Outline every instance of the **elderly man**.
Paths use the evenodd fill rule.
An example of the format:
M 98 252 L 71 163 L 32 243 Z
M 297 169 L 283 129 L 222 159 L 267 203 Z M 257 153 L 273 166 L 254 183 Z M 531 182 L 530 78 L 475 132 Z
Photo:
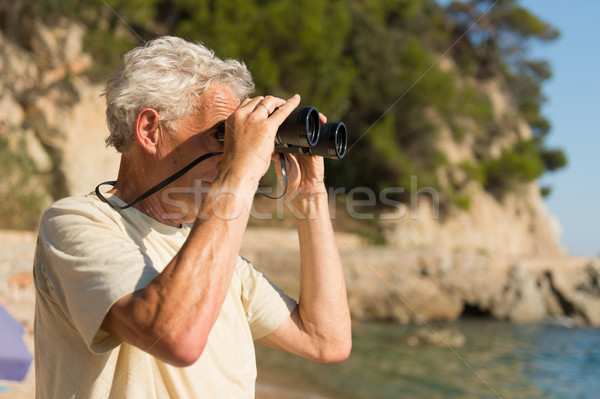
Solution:
M 258 183 L 272 161 L 276 129 L 300 102 L 298 94 L 287 100 L 270 96 L 249 98 L 253 85 L 247 68 L 237 61 L 220 59 L 208 48 L 173 37 L 162 37 L 126 53 L 118 70 L 109 79 L 106 87 L 108 143 L 122 153 L 119 175 L 112 190 L 105 194 L 66 198 L 55 203 L 43 214 L 34 264 L 36 291 L 36 389 L 38 398 L 253 398 L 256 373 L 253 341 L 324 363 L 345 360 L 351 349 L 351 329 L 342 269 L 334 239 L 323 182 L 324 169 L 321 157 L 286 155 L 288 167 L 288 193 L 295 208 L 301 256 L 301 290 L 298 303 L 281 292 L 238 253 Z M 134 200 L 202 155 L 223 152 L 198 164 L 176 181 L 138 202 Z M 220 144 L 214 133 L 225 122 L 225 142 Z

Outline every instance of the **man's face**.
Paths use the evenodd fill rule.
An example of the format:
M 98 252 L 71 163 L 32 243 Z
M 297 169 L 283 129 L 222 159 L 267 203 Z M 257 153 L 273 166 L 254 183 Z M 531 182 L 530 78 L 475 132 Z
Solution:
M 169 169 L 169 174 L 175 173 L 203 154 L 223 151 L 223 145 L 215 137 L 217 126 L 230 116 L 237 108 L 239 104 L 237 97 L 228 87 L 220 83 L 214 82 L 200 97 L 198 106 L 193 114 L 180 121 L 175 131 L 165 134 L 165 142 L 160 155 L 166 165 L 165 170 Z M 207 187 L 216 177 L 221 156 L 219 155 L 205 160 L 195 167 L 174 184 L 179 187 L 196 187 L 201 179 L 202 185 Z
M 202 155 L 212 152 L 223 152 L 223 145 L 215 136 L 218 126 L 236 110 L 239 104 L 237 97 L 227 86 L 219 83 L 212 83 L 210 87 L 200 96 L 197 107 L 193 114 L 180 120 L 175 130 L 161 135 L 162 145 L 158 145 L 157 157 L 158 165 L 153 169 L 157 175 L 152 180 L 161 181 L 185 167 Z M 207 159 L 197 165 L 183 176 L 170 184 L 161 194 L 161 201 L 169 211 L 169 215 L 162 215 L 163 219 L 175 219 L 179 221 L 193 221 L 204 196 L 217 176 L 221 155 L 217 155 Z

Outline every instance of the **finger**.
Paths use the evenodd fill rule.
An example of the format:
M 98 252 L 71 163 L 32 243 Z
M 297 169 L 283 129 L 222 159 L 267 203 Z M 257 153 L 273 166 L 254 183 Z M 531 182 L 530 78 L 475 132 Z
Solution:
M 260 105 L 261 106 L 267 110 L 269 115 L 270 115 L 279 107 L 285 104 L 285 100 L 278 97 L 270 96 L 266 96 L 262 101 L 257 104 L 257 109 Z
M 248 103 L 254 99 L 251 97 L 247 97 L 243 99 L 240 103 L 238 107 L 239 108 L 244 106 Z
M 238 108 L 238 110 L 242 110 L 246 112 L 246 113 L 250 113 L 255 110 L 257 104 L 265 98 L 262 96 L 258 96 L 256 97 L 247 99 L 242 102 Z
M 275 167 L 275 171 L 277 175 L 278 172 L 277 171 L 281 169 L 280 154 L 275 152 L 274 152 L 271 157 L 271 161 L 272 161 Z
M 263 110 L 267 113 L 267 117 L 271 114 L 271 110 L 270 109 L 264 102 L 259 102 L 256 106 L 255 110 L 252 112 L 255 112 Z
M 327 117 L 323 114 L 319 112 L 320 120 L 322 124 L 323 122 L 323 124 L 327 122 Z
M 274 111 L 271 115 L 270 119 L 274 120 L 276 123 L 281 124 L 285 119 L 294 109 L 298 107 L 301 99 L 299 95 L 295 93 L 295 95 L 286 101 Z

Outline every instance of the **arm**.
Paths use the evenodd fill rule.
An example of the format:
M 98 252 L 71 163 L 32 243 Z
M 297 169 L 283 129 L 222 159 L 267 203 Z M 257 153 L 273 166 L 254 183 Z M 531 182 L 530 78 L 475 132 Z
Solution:
M 122 340 L 147 351 L 163 361 L 179 366 L 193 364 L 203 351 L 209 333 L 217 317 L 230 283 L 248 213 L 241 199 L 251 197 L 255 188 L 252 184 L 236 185 L 230 181 L 235 180 L 239 182 L 248 181 L 234 174 L 219 179 L 206 197 L 201 208 L 202 214 L 210 216 L 197 219 L 185 244 L 164 270 L 143 289 L 122 298 L 113 305 L 104 320 L 102 328 Z M 219 188 L 226 188 L 236 196 L 222 195 L 218 197 L 219 215 L 227 211 L 241 212 L 238 217 L 228 220 L 216 216 L 212 205 Z
M 185 366 L 194 363 L 203 351 L 210 331 L 217 318 L 231 281 L 233 266 L 238 255 L 252 200 L 260 178 L 267 170 L 277 127 L 298 104 L 299 96 L 286 101 L 269 97 L 271 109 L 279 107 L 277 112 L 267 119 L 262 107 L 256 107 L 262 98 L 245 100 L 238 109 L 227 121 L 225 148 L 217 176 L 209 192 L 203 199 L 200 211 L 202 217 L 197 219 L 184 246 L 160 274 L 143 289 L 122 298 L 111 307 L 102 325 L 103 329 L 124 341 L 136 346 L 169 363 L 180 366 Z
M 279 328 L 269 335 L 258 340 L 262 344 L 322 362 L 334 362 L 343 360 L 349 356 L 351 348 L 351 323 L 347 300 L 343 271 L 338 252 L 330 219 L 326 190 L 323 182 L 323 160 L 319 157 L 291 159 L 293 165 L 289 180 L 292 193 L 295 197 L 292 203 L 295 208 L 296 222 L 299 237 L 301 260 L 300 293 L 299 304 L 290 317 Z

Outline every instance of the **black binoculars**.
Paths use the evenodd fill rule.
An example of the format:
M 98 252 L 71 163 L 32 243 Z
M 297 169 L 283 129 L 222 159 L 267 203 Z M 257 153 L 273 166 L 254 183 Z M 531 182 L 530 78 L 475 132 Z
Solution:
M 345 156 L 347 145 L 347 131 L 344 122 L 336 122 L 321 124 L 319 114 L 316 108 L 311 106 L 297 107 L 284 121 L 279 127 L 275 139 L 275 151 L 278 153 L 291 153 L 314 156 L 315 155 L 333 159 L 340 159 Z M 219 141 L 224 141 L 224 123 L 218 127 L 216 136 Z

